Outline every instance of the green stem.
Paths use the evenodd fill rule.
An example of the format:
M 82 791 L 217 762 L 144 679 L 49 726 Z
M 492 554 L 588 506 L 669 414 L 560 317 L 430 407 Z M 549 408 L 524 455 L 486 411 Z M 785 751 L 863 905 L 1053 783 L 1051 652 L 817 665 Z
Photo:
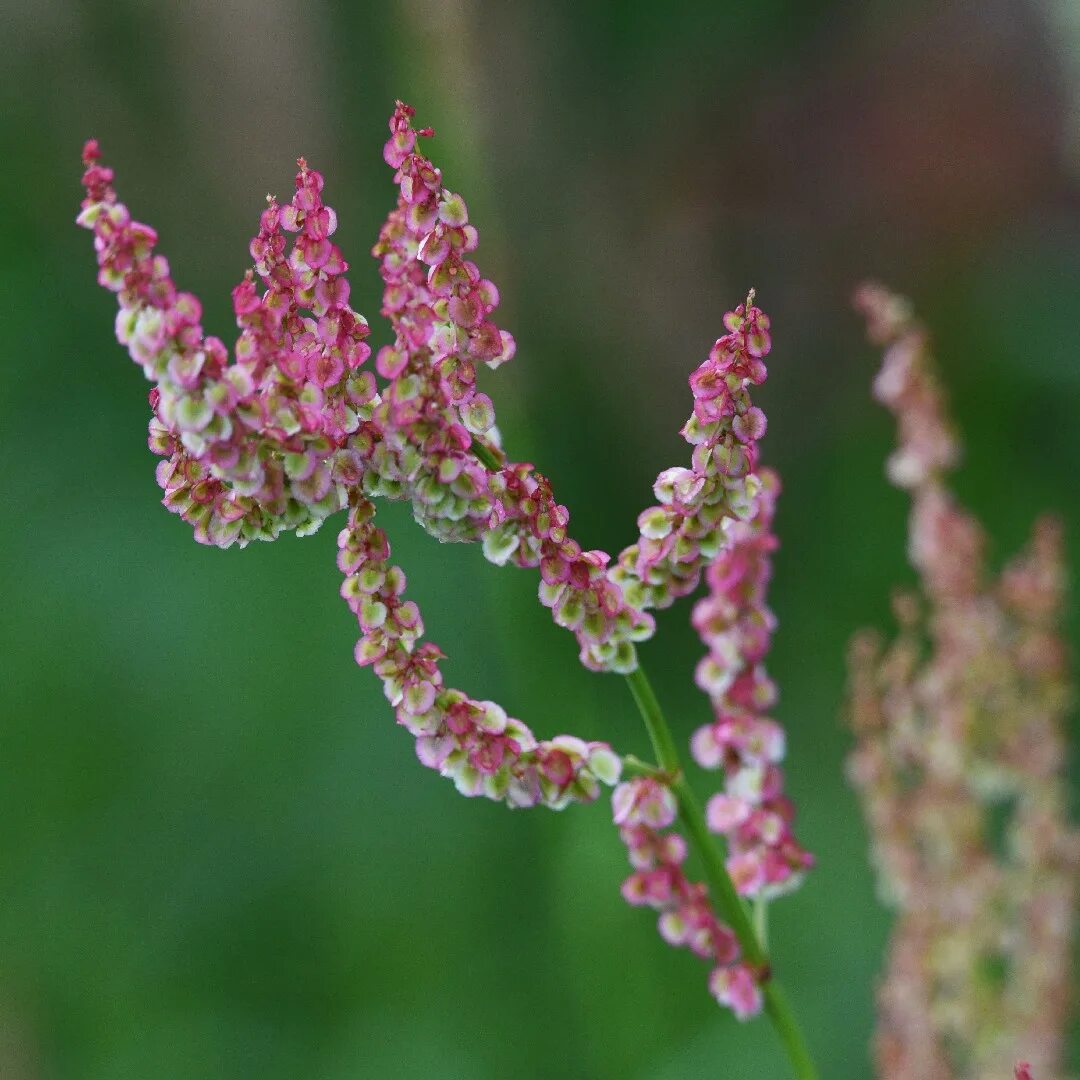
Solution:
M 772 973 L 767 953 L 755 930 L 749 913 L 727 872 L 722 855 L 707 828 L 703 811 L 683 773 L 681 759 L 672 734 L 655 693 L 639 660 L 638 669 L 625 677 L 645 723 L 659 767 L 655 768 L 631 758 L 629 771 L 642 775 L 659 775 L 674 793 L 683 825 L 701 860 L 710 894 L 720 914 L 738 938 L 745 961 L 762 973 L 765 1010 L 774 1024 L 798 1080 L 818 1080 L 818 1074 L 793 1012 Z M 489 471 L 497 471 L 502 467 L 498 454 L 474 437 L 470 450 Z
M 818 1074 L 796 1019 L 779 985 L 773 976 L 768 956 L 755 930 L 747 907 L 739 896 L 724 864 L 723 857 L 708 830 L 700 804 L 683 773 L 681 761 L 672 733 L 640 661 L 638 668 L 626 678 L 642 716 L 661 770 L 673 778 L 670 786 L 677 799 L 680 819 L 701 860 L 710 893 L 720 915 L 731 927 L 739 941 L 744 958 L 748 963 L 765 974 L 763 989 L 766 1011 L 777 1031 L 798 1080 L 817 1080 Z
M 473 454 L 488 470 L 494 472 L 500 470 L 502 466 L 494 453 L 483 443 L 474 437 L 472 440 L 470 449 Z

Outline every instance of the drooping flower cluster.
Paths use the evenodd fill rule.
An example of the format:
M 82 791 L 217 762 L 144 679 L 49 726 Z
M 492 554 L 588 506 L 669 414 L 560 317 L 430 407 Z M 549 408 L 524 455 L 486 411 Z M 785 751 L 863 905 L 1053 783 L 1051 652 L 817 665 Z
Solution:
M 1080 835 L 1066 823 L 1063 719 L 1070 700 L 1066 652 L 1059 632 L 1065 585 L 1059 528 L 1049 520 L 1037 522 L 1029 546 L 994 579 L 984 564 L 985 536 L 977 521 L 959 506 L 945 485 L 945 473 L 957 460 L 957 445 L 936 380 L 926 331 L 914 321 L 907 304 L 878 286 L 865 286 L 855 300 L 867 316 L 872 339 L 887 347 L 874 392 L 897 416 L 901 445 L 890 461 L 890 478 L 913 494 L 909 552 L 920 578 L 921 596 L 898 595 L 895 605 L 901 633 L 886 650 L 872 634 L 861 634 L 852 644 L 849 716 L 857 741 L 848 770 L 863 803 L 883 896 L 899 913 L 880 996 L 875 1055 L 882 1080 L 914 1076 L 946 1080 L 991 1076 L 1022 1056 L 1040 1077 L 1058 1077 L 1071 987 L 1068 960 L 1080 869 Z
M 199 300 L 175 288 L 166 258 L 153 252 L 158 237 L 152 228 L 134 221 L 111 187 L 112 170 L 100 165 L 98 145 L 91 140 L 84 149 L 86 195 L 78 223 L 94 231 L 100 283 L 118 295 L 117 335 L 155 387 L 151 394 L 150 448 L 164 458 L 156 474 L 165 494 L 164 504 L 194 526 L 197 540 L 222 546 L 276 537 L 284 528 L 307 534 L 343 505 L 344 489 L 335 476 L 335 457 L 375 396 L 372 376 L 356 371 L 369 354 L 367 322 L 348 306 L 347 263 L 331 240 L 337 217 L 321 202 L 322 177 L 301 161 L 292 204 L 282 209 L 271 200 L 250 249 L 267 290 L 260 297 L 251 274 L 232 293 L 240 334 L 232 363 L 221 340 L 203 335 Z M 284 230 L 297 234 L 288 254 Z
M 131 221 L 92 142 L 84 149 L 86 198 L 78 222 L 94 231 L 101 283 L 119 295 L 118 335 L 153 383 L 150 447 L 165 459 L 157 470 L 167 506 L 195 526 L 198 540 L 223 546 L 313 531 L 334 511 L 349 507 L 349 520 L 338 541 L 343 594 L 362 629 L 355 659 L 377 673 L 399 721 L 415 738 L 419 760 L 453 780 L 460 791 L 523 806 L 588 802 L 620 777 L 622 762 L 608 745 L 564 735 L 543 742 L 498 706 L 442 685 L 440 649 L 424 640 L 420 612 L 404 595 L 405 574 L 391 563 L 387 536 L 374 525 L 373 496 L 409 501 L 419 524 L 442 541 L 480 542 L 489 561 L 539 570 L 539 599 L 579 641 L 581 662 L 591 670 L 630 673 L 637 668 L 635 644 L 655 632 L 650 610 L 693 590 L 711 559 L 755 605 L 769 574 L 744 587 L 723 566 L 745 562 L 760 522 L 771 521 L 771 489 L 754 470 L 765 417 L 750 401 L 749 388 L 764 381 L 769 319 L 749 301 L 724 318 L 728 331 L 691 380 L 696 410 L 682 433 L 694 447 L 691 469 L 669 469 L 656 480 L 657 506 L 641 515 L 639 541 L 612 564 L 606 552 L 585 549 L 569 535 L 569 513 L 531 464 L 510 462 L 502 451 L 492 403 L 477 387 L 478 367 L 498 368 L 515 353 L 514 339 L 493 321 L 500 294 L 471 259 L 479 240 L 462 198 L 444 187 L 442 174 L 418 148 L 412 109 L 398 102 L 384 156 L 394 170 L 399 196 L 374 249 L 384 281 L 383 308 L 395 337 L 375 358 L 377 375 L 359 369 L 369 355 L 367 321 L 350 307 L 345 258 L 332 240 L 337 216 L 322 201 L 323 178 L 300 159 L 294 198 L 285 206 L 270 198 L 250 248 L 255 267 L 232 293 L 240 333 L 231 362 L 223 342 L 203 335 L 198 300 L 176 290 L 152 229 Z M 741 961 L 735 935 L 715 918 L 704 887 L 683 875 L 684 842 L 666 829 L 673 819 L 670 789 L 635 781 L 616 790 L 616 814 L 636 869 L 627 897 L 660 909 L 661 934 L 713 961 L 712 994 L 743 1018 L 761 1010 L 760 974 Z M 794 841 L 776 825 L 791 822 L 772 755 L 740 832 L 727 831 L 734 861 L 759 858 L 768 890 L 794 883 Z M 731 709 L 761 710 L 761 674 L 748 627 L 762 609 L 738 615 L 739 656 L 732 656 Z M 730 779 L 749 774 L 753 740 L 723 759 Z M 791 864 L 786 878 L 768 861 L 781 851 Z
M 719 1003 L 730 1008 L 740 1020 L 747 1019 L 760 1013 L 763 1001 L 759 981 L 751 967 L 740 961 L 740 947 L 734 932 L 718 920 L 703 884 L 690 882 L 683 868 L 687 853 L 685 841 L 677 831 L 667 831 L 676 818 L 677 802 L 670 788 L 653 777 L 638 777 L 619 784 L 613 794 L 614 821 L 627 848 L 633 872 L 623 885 L 623 896 L 631 905 L 651 907 L 659 912 L 658 929 L 663 939 L 673 946 L 687 948 L 714 965 L 709 977 L 710 990 Z
M 765 672 L 763 661 L 770 647 L 775 618 L 766 603 L 771 570 L 771 553 L 778 544 L 771 530 L 779 481 L 771 469 L 760 472 L 754 515 L 748 520 L 727 519 L 723 547 L 705 572 L 709 592 L 694 607 L 693 623 L 709 651 L 697 667 L 696 680 L 713 704 L 714 720 L 695 731 L 691 744 L 695 760 L 706 769 L 724 769 L 724 791 L 711 797 L 706 810 L 710 829 L 727 837 L 727 870 L 741 895 L 773 897 L 796 888 L 813 860 L 793 836 L 794 805 L 784 794 L 781 767 L 786 742 L 782 727 L 764 714 L 776 699 L 775 686 Z
M 358 664 L 373 667 L 400 722 L 415 738 L 419 761 L 453 780 L 461 794 L 500 800 L 515 808 L 541 804 L 560 810 L 573 801 L 591 802 L 598 796 L 601 784 L 615 784 L 621 771 L 621 760 L 608 745 L 565 735 L 539 742 L 525 724 L 510 717 L 493 701 L 475 701 L 459 690 L 444 687 L 439 664 L 444 655 L 436 646 L 422 641 L 424 627 L 416 602 L 404 600 L 405 574 L 389 562 L 390 548 L 385 533 L 374 525 L 375 507 L 359 495 L 350 509 L 348 524 L 338 537 L 338 566 L 346 576 L 340 592 L 358 619 L 362 634 L 355 651 Z

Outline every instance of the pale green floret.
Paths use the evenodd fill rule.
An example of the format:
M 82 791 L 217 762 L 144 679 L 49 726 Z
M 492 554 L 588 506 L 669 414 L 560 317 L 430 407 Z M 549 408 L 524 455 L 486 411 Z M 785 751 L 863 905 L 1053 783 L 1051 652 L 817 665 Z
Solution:
M 523 753 L 529 752 L 535 749 L 537 745 L 535 737 L 530 729 L 522 721 L 512 718 L 508 719 L 504 734 L 518 743 L 520 748 Z
M 454 458 L 446 457 L 440 461 L 437 472 L 438 481 L 443 484 L 448 484 L 455 479 L 461 470 L 459 463 Z M 425 480 L 434 483 L 434 478 L 425 478 Z
M 698 546 L 700 554 L 704 560 L 711 561 L 720 551 L 722 546 L 723 534 L 721 530 L 714 529 L 698 540 Z
M 365 474 L 363 487 L 366 495 L 385 497 L 394 500 L 401 500 L 404 496 L 404 484 L 400 481 L 392 480 L 378 474 L 369 472 Z
M 425 507 L 432 508 L 437 507 L 448 498 L 449 494 L 445 488 L 434 476 L 424 476 L 417 483 L 415 489 L 415 496 Z
M 620 642 L 615 650 L 615 654 L 609 665 L 611 670 L 620 674 L 630 674 L 637 669 L 638 665 L 636 650 L 630 642 Z
M 695 555 L 699 547 L 699 543 L 696 539 L 689 537 L 680 535 L 676 540 L 673 547 L 672 556 L 676 562 L 683 562 Z
M 739 519 L 746 520 L 753 516 L 756 506 L 756 498 L 762 487 L 760 479 L 753 473 L 744 478 L 744 483 L 733 485 L 729 488 L 727 502 L 731 513 Z
M 373 593 L 380 589 L 385 580 L 386 574 L 382 568 L 374 566 L 365 566 L 356 577 L 359 589 L 365 593 Z
M 640 527 L 641 534 L 647 538 L 657 540 L 662 539 L 669 535 L 672 529 L 674 516 L 671 511 L 662 507 L 655 507 L 641 516 Z
M 235 411 L 237 416 L 249 427 L 256 428 L 260 426 L 262 421 L 261 412 L 259 408 L 256 404 L 248 403 L 242 403 L 237 406 Z
M 691 444 L 696 445 L 706 440 L 702 430 L 702 426 L 696 415 L 692 414 L 684 426 L 683 431 L 684 438 Z
M 495 734 L 501 734 L 506 730 L 508 717 L 505 712 L 497 703 L 488 701 L 478 703 L 484 711 L 475 720 L 476 725 L 483 730 Z
M 588 613 L 582 622 L 581 631 L 586 637 L 598 640 L 603 637 L 608 625 L 608 617 L 601 611 L 594 611 Z
M 464 226 L 468 220 L 467 211 L 464 201 L 459 194 L 444 192 L 441 199 L 438 213 L 441 220 L 447 224 L 456 227 Z
M 418 377 L 414 374 L 410 374 L 399 379 L 395 385 L 394 400 L 399 401 L 408 401 L 418 396 L 420 389 L 420 383 Z
M 596 777 L 590 771 L 580 771 L 566 793 L 572 796 L 576 796 L 578 801 L 585 802 L 593 802 L 600 793 L 600 785 Z
M 402 451 L 399 456 L 399 466 L 403 475 L 410 479 L 414 478 L 423 466 L 425 460 L 419 449 L 409 444 Z
M 139 313 L 139 308 L 121 308 L 118 313 L 115 325 L 117 338 L 121 344 L 127 345 L 135 334 Z
M 282 454 L 282 462 L 286 475 L 291 479 L 295 479 L 306 472 L 310 471 L 312 464 L 307 454 L 288 451 Z
M 368 599 L 361 607 L 361 619 L 365 627 L 369 630 L 381 627 L 385 622 L 387 614 L 387 607 L 378 600 Z
M 323 498 L 314 503 L 310 504 L 311 511 L 319 516 L 319 526 L 324 519 L 345 506 L 347 502 L 347 494 L 345 488 L 341 485 L 331 485 L 326 494 Z
M 504 799 L 509 792 L 511 776 L 508 768 L 503 767 L 493 774 L 484 777 L 484 793 L 488 798 L 500 801 Z
M 585 617 L 585 609 L 580 597 L 568 589 L 555 607 L 554 617 L 557 624 L 572 629 L 580 626 Z
M 177 425 L 182 431 L 193 432 L 200 431 L 208 426 L 213 416 L 213 411 L 209 404 L 200 396 L 188 395 L 183 395 L 174 402 L 172 411 Z
M 212 441 L 225 441 L 232 435 L 232 422 L 227 415 L 214 413 L 210 422 L 203 431 L 203 436 Z
M 403 700 L 404 707 L 411 713 L 415 715 L 420 705 L 426 700 L 428 687 L 421 685 L 413 685 L 404 691 Z
M 229 395 L 229 387 L 225 384 L 221 382 L 210 382 L 204 388 L 204 397 L 208 404 L 215 408 L 222 406 L 227 402 Z
M 485 558 L 496 565 L 502 566 L 506 564 L 518 547 L 520 542 L 518 535 L 507 526 L 502 526 L 488 531 L 484 536 L 482 544 Z
M 276 426 L 280 427 L 288 436 L 297 433 L 301 428 L 301 424 L 298 413 L 294 409 L 284 404 L 273 411 L 273 420 Z
M 588 744 L 579 737 L 564 734 L 555 736 L 550 742 L 551 746 L 566 753 L 576 759 L 581 759 L 586 757 L 588 753 Z
M 134 332 L 135 336 L 141 338 L 153 338 L 160 332 L 163 322 L 163 312 L 159 309 L 147 306 L 140 309 L 136 322 Z
M 466 763 L 455 769 L 452 774 L 455 785 L 460 793 L 466 796 L 473 796 L 482 785 L 481 774 L 471 765 Z M 451 761 L 458 754 L 454 753 L 448 759 L 446 765 L 449 766 Z
M 100 272 L 100 278 L 104 287 L 112 291 L 118 291 L 123 287 L 125 278 L 125 273 L 113 267 L 103 267 Z
M 589 769 L 597 779 L 608 786 L 612 786 L 619 780 L 622 770 L 622 760 L 616 753 L 608 748 L 593 749 L 589 755 L 588 762 Z
M 383 677 L 383 686 L 384 694 L 390 704 L 396 708 L 401 702 L 403 698 L 403 685 L 400 678 L 393 676 Z
M 87 228 L 92 228 L 104 211 L 107 205 L 106 203 L 98 202 L 85 207 L 76 218 L 76 223 L 82 227 Z

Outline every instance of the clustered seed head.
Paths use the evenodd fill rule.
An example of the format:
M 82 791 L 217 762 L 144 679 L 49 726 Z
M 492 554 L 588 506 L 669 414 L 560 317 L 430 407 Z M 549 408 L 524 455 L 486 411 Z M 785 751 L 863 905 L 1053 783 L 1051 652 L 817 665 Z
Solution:
M 443 686 L 438 646 L 423 640 L 423 621 L 374 517 L 374 497 L 408 502 L 419 525 L 441 541 L 480 542 L 489 562 L 539 570 L 539 600 L 577 639 L 581 662 L 590 670 L 632 673 L 637 667 L 636 643 L 653 636 L 651 612 L 694 590 L 707 567 L 710 592 L 693 616 L 709 652 L 697 675 L 717 710 L 716 720 L 694 738 L 699 761 L 725 770 L 725 792 L 710 803 L 710 824 L 729 839 L 729 866 L 744 894 L 769 896 L 793 887 L 810 860 L 790 835 L 793 810 L 781 792 L 782 731 L 762 714 L 776 694 L 761 665 L 774 623 L 765 603 L 776 479 L 756 466 L 766 419 L 749 395 L 765 379 L 770 323 L 751 298 L 724 317 L 727 331 L 689 381 L 696 404 L 682 434 L 693 447 L 690 467 L 661 472 L 654 488 L 659 503 L 639 516 L 639 539 L 613 562 L 604 551 L 586 549 L 569 533 L 569 512 L 532 464 L 511 462 L 503 452 L 491 399 L 477 388 L 480 368 L 498 368 L 515 354 L 514 338 L 494 322 L 500 292 L 472 260 L 480 239 L 461 196 L 445 188 L 441 172 L 418 147 L 433 131 L 412 127 L 413 108 L 397 103 L 384 153 L 399 191 L 373 250 L 384 282 L 382 308 L 395 336 L 366 371 L 368 322 L 349 306 L 348 264 L 333 240 L 338 218 L 322 201 L 323 177 L 300 158 L 294 198 L 283 206 L 270 196 L 250 248 L 254 267 L 232 293 L 239 334 L 231 361 L 223 342 L 203 335 L 199 302 L 175 287 L 153 230 L 130 219 L 93 140 L 84 149 L 86 195 L 78 222 L 93 231 L 101 281 L 119 300 L 117 335 L 152 383 L 150 437 L 167 506 L 194 526 L 196 539 L 223 547 L 314 530 L 333 512 L 348 507 L 348 524 L 339 537 L 342 595 L 360 624 L 356 661 L 375 670 L 400 723 L 414 736 L 419 760 L 453 780 L 460 791 L 523 806 L 588 802 L 619 779 L 623 762 L 608 745 L 564 735 L 543 742 L 497 705 Z M 759 976 L 740 960 L 736 937 L 714 915 L 704 886 L 688 882 L 681 869 L 686 843 L 671 831 L 673 794 L 660 784 L 635 780 L 616 788 L 616 816 L 636 871 L 624 890 L 629 900 L 659 909 L 661 934 L 713 961 L 711 992 L 743 1018 L 761 1010 Z
M 610 576 L 623 590 L 629 602 L 639 609 L 665 608 L 697 589 L 703 569 L 723 547 L 725 520 L 751 518 L 761 481 L 754 471 L 758 458 L 757 443 L 767 429 L 764 413 L 751 403 L 750 388 L 764 382 L 767 374 L 764 359 L 771 347 L 768 317 L 753 305 L 752 298 L 724 316 L 728 333 L 717 340 L 706 361 L 690 377 L 695 410 L 680 433 L 694 447 L 690 469 L 675 467 L 660 473 L 653 488 L 659 504 L 644 510 L 638 519 L 640 539 L 621 553 Z
M 632 905 L 651 907 L 659 912 L 658 930 L 666 942 L 675 947 L 685 947 L 714 965 L 709 978 L 710 990 L 719 1003 L 730 1008 L 740 1020 L 748 1019 L 760 1013 L 764 998 L 753 968 L 739 961 L 740 949 L 734 932 L 718 920 L 704 885 L 690 881 L 683 868 L 687 853 L 686 841 L 676 831 L 668 831 L 676 816 L 676 799 L 669 787 L 652 777 L 640 777 L 619 783 L 613 794 L 614 821 L 627 848 L 633 872 L 621 887 L 624 898 Z
M 417 137 L 432 132 L 412 129 L 413 109 L 399 102 L 392 118 L 384 156 L 394 170 L 400 194 L 374 248 L 385 284 L 382 311 L 393 327 L 396 342 L 380 351 L 376 364 L 389 385 L 372 414 L 364 492 L 411 502 L 417 522 L 442 541 L 481 541 L 488 561 L 541 569 L 540 598 L 557 623 L 576 634 L 582 663 L 591 670 L 630 673 L 637 665 L 633 643 L 652 635 L 653 618 L 630 604 L 607 576 L 608 554 L 584 548 L 568 534 L 569 512 L 554 496 L 549 482 L 528 463 L 508 463 L 500 450 L 492 400 L 475 389 L 478 363 L 495 369 L 514 355 L 514 339 L 491 320 L 500 294 L 468 256 L 478 248 L 478 231 L 470 224 L 464 199 L 444 188 L 441 171 L 417 149 Z M 485 469 L 471 448 L 475 440 L 500 466 L 494 470 Z
M 771 527 L 780 483 L 772 470 L 761 470 L 754 514 L 749 520 L 727 519 L 724 545 L 705 572 L 709 593 L 694 606 L 693 623 L 709 651 L 696 668 L 696 682 L 712 701 L 714 720 L 695 731 L 691 745 L 695 760 L 706 769 L 724 769 L 724 791 L 713 796 L 707 806 L 708 826 L 728 839 L 727 868 L 739 894 L 771 898 L 796 888 L 814 859 L 793 837 L 794 805 L 784 793 L 781 763 L 785 752 L 785 734 L 777 722 L 766 715 L 778 695 L 763 666 L 777 620 L 767 605 L 767 589 L 771 574 L 771 553 L 778 544 Z
M 584 741 L 568 734 L 539 742 L 525 723 L 510 717 L 496 702 L 472 700 L 464 692 L 444 686 L 439 664 L 444 655 L 435 645 L 423 641 L 424 626 L 416 602 L 404 599 L 406 579 L 400 568 L 389 563 L 390 549 L 385 533 L 374 525 L 375 506 L 361 496 L 355 496 L 346 528 L 338 536 L 338 564 L 345 578 L 340 592 L 358 619 L 362 635 L 356 646 L 356 663 L 372 666 L 399 721 L 415 738 L 419 761 L 453 780 L 459 792 L 468 796 L 485 796 L 518 808 L 541 804 L 560 810 L 571 802 L 591 802 L 598 796 L 601 784 L 614 784 L 620 776 L 621 760 L 606 743 Z
M 885 649 L 874 634 L 863 633 L 851 644 L 848 716 L 857 740 L 848 771 L 863 803 L 882 895 L 899 913 L 880 994 L 876 1054 L 882 1080 L 915 1076 L 946 1080 L 992 1076 L 1002 1062 L 1025 1057 L 1040 1078 L 1059 1077 L 1071 986 L 1069 958 L 1080 872 L 1080 834 L 1068 825 L 1066 811 L 1064 717 L 1071 700 L 1067 656 L 1060 629 L 1065 583 L 1060 528 L 1047 518 L 1037 522 L 1027 547 L 995 578 L 984 565 L 984 531 L 946 489 L 945 474 L 957 459 L 957 446 L 935 376 L 926 331 L 914 320 L 909 305 L 878 286 L 864 286 L 855 300 L 867 316 L 871 338 L 887 347 L 877 395 L 897 416 L 901 446 L 890 462 L 891 479 L 913 495 L 908 551 L 920 578 L 920 595 L 902 594 L 894 602 L 900 635 Z
M 282 209 L 271 199 L 250 249 L 265 290 L 260 297 L 252 273 L 232 293 L 240 334 L 231 363 L 224 342 L 202 333 L 200 301 L 175 287 L 166 258 L 154 254 L 156 231 L 135 221 L 112 189 L 112 170 L 101 165 L 97 142 L 89 141 L 84 149 L 86 195 L 78 221 L 94 232 L 100 283 L 118 295 L 117 337 L 153 384 L 149 447 L 164 459 L 156 471 L 166 506 L 194 526 L 196 540 L 223 547 L 276 537 L 283 529 L 308 534 L 345 503 L 348 461 L 342 450 L 376 395 L 372 374 L 358 370 L 369 355 L 367 321 L 350 307 L 345 260 L 331 239 L 337 217 L 321 200 L 323 177 L 301 161 L 293 201 Z M 297 234 L 289 252 L 284 232 Z
M 768 317 L 754 305 L 752 296 L 723 319 L 727 330 L 689 381 L 696 405 L 682 433 L 694 448 L 690 468 L 670 468 L 660 474 L 653 489 L 660 503 L 639 515 L 640 539 L 622 552 L 610 576 L 634 606 L 664 608 L 697 587 L 704 572 L 709 592 L 694 607 L 693 622 L 709 652 L 695 671 L 697 684 L 711 698 L 715 720 L 697 730 L 690 745 L 696 761 L 706 769 L 724 769 L 724 791 L 713 796 L 707 807 L 708 826 L 727 840 L 727 870 L 741 895 L 770 899 L 797 888 L 814 859 L 793 836 L 794 807 L 783 791 L 784 731 L 766 712 L 776 701 L 776 691 L 763 666 L 776 622 L 766 603 L 775 539 L 771 528 L 780 481 L 771 470 L 758 470 L 758 442 L 767 429 L 764 414 L 751 401 L 750 388 L 766 380 L 765 359 L 771 348 Z M 661 934 L 671 942 L 670 925 L 695 925 L 685 906 L 702 917 L 700 887 L 686 884 L 677 858 L 631 877 L 623 891 L 630 901 L 676 904 L 674 914 L 662 907 Z M 742 1016 L 760 1010 L 760 991 L 752 969 L 715 954 L 718 964 L 710 983 L 716 997 Z M 656 802 L 656 789 L 636 780 L 619 786 L 625 803 L 633 792 Z M 638 849 L 650 852 L 652 840 L 623 831 L 635 867 Z M 678 834 L 666 834 L 665 841 L 675 853 L 683 849 Z M 680 887 L 655 894 L 670 876 Z

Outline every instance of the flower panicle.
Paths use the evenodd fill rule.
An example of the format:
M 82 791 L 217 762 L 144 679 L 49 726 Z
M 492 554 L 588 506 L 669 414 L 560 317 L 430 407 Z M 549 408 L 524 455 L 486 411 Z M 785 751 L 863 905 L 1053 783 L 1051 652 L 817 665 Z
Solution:
M 497 565 L 512 564 L 541 571 L 540 598 L 556 622 L 576 634 L 581 662 L 591 670 L 628 673 L 637 666 L 634 643 L 652 635 L 653 619 L 626 602 L 619 587 L 608 578 L 609 554 L 584 548 L 569 535 L 569 511 L 556 498 L 548 480 L 528 463 L 509 462 L 501 451 L 492 400 L 475 388 L 478 364 L 497 369 L 516 351 L 513 337 L 492 321 L 500 293 L 470 258 L 479 242 L 462 197 L 446 189 L 441 172 L 418 148 L 418 139 L 431 131 L 412 128 L 413 108 L 399 102 L 390 121 L 391 136 L 383 152 L 398 185 L 398 200 L 373 248 L 384 282 L 382 313 L 389 319 L 396 339 L 376 356 L 378 371 L 389 383 L 372 417 L 373 443 L 364 479 L 366 493 L 411 501 L 417 522 L 442 541 L 482 542 L 486 558 Z M 499 466 L 491 471 L 482 464 L 472 448 L 477 441 Z
M 613 819 L 627 848 L 633 872 L 622 884 L 623 897 L 630 905 L 651 907 L 658 912 L 658 932 L 669 945 L 687 948 L 713 965 L 709 978 L 709 990 L 720 1004 L 730 1008 L 741 1021 L 760 1014 L 763 1004 L 759 974 L 740 959 L 740 949 L 736 933 L 718 919 L 704 884 L 690 881 L 683 867 L 687 854 L 687 845 L 681 834 L 671 828 L 677 813 L 676 795 L 661 780 L 651 777 L 636 777 L 618 784 L 612 795 Z
M 708 592 L 694 607 L 692 621 L 708 651 L 699 663 L 694 677 L 699 687 L 710 697 L 715 719 L 696 730 L 690 745 L 695 759 L 703 768 L 724 770 L 724 790 L 710 798 L 706 811 L 709 828 L 727 838 L 727 870 L 741 895 L 770 899 L 797 888 L 814 859 L 793 836 L 794 804 L 785 794 L 781 766 L 786 744 L 783 728 L 766 714 L 777 698 L 776 688 L 763 666 L 777 620 L 767 605 L 767 590 L 771 575 L 771 554 L 778 544 L 772 528 L 779 482 L 773 470 L 760 470 L 755 514 L 747 520 L 728 519 L 724 545 L 705 571 Z
M 867 317 L 869 338 L 886 349 L 874 392 L 897 416 L 900 448 L 889 467 L 892 480 L 912 493 L 908 554 L 919 576 L 919 593 L 901 593 L 893 602 L 900 633 L 888 646 L 866 631 L 851 642 L 847 716 L 856 740 L 847 771 L 864 807 L 882 898 L 899 912 L 880 989 L 875 1051 L 882 1080 L 912 1076 L 984 1076 L 1005 1060 L 1027 1057 L 1035 1075 L 1059 1076 L 1070 994 L 1069 948 L 1080 885 L 1080 834 L 1066 819 L 1064 719 L 1072 697 L 1061 619 L 1066 586 L 1059 525 L 1047 517 L 1036 522 L 1029 545 L 995 577 L 983 564 L 983 527 L 956 502 L 944 479 L 960 452 L 934 373 L 928 334 L 915 321 L 908 302 L 873 284 L 856 293 L 856 305 Z
M 766 415 L 751 401 L 750 390 L 768 377 L 764 359 L 771 349 L 770 320 L 754 303 L 752 291 L 747 301 L 723 317 L 728 332 L 716 341 L 707 358 L 689 378 L 695 407 L 681 434 L 693 448 L 690 468 L 676 467 L 661 471 L 653 487 L 658 503 L 638 515 L 639 539 L 621 553 L 610 575 L 636 609 L 666 608 L 698 587 L 704 567 L 717 555 L 724 542 L 724 523 L 727 518 L 744 519 L 751 516 L 760 481 L 755 471 L 758 456 L 757 443 L 766 431 Z
M 621 772 L 621 759 L 605 742 L 589 742 L 567 734 L 539 742 L 525 724 L 511 717 L 495 702 L 474 700 L 460 690 L 445 687 L 439 666 L 444 654 L 433 644 L 423 641 L 424 627 L 416 602 L 404 598 L 406 579 L 401 569 L 390 562 L 390 547 L 384 532 L 374 525 L 374 504 L 361 496 L 354 496 L 347 524 L 338 536 L 338 565 L 345 576 L 340 592 L 357 618 L 362 633 L 355 650 L 357 664 L 374 668 L 400 724 L 415 737 L 417 757 L 425 765 L 452 779 L 459 792 L 467 796 L 484 796 L 518 808 L 541 805 L 560 810 L 572 802 L 591 802 L 597 798 L 603 784 L 615 784 Z
M 166 507 L 194 526 L 196 540 L 223 547 L 274 538 L 284 529 L 307 535 L 344 504 L 350 463 L 342 449 L 375 399 L 374 378 L 358 369 L 369 356 L 367 321 L 348 305 L 347 265 L 332 239 L 337 217 L 320 199 L 324 179 L 301 159 L 293 201 L 282 208 L 271 198 L 250 249 L 265 290 L 261 293 L 251 272 L 232 293 L 240 333 L 232 361 L 222 340 L 203 334 L 199 299 L 176 288 L 166 257 L 155 253 L 157 232 L 135 221 L 112 187 L 113 171 L 101 164 L 98 144 L 92 140 L 84 148 L 84 198 L 78 223 L 93 231 L 101 284 L 118 296 L 117 336 L 152 384 L 149 446 L 163 460 L 156 471 Z M 285 231 L 297 234 L 287 253 Z

